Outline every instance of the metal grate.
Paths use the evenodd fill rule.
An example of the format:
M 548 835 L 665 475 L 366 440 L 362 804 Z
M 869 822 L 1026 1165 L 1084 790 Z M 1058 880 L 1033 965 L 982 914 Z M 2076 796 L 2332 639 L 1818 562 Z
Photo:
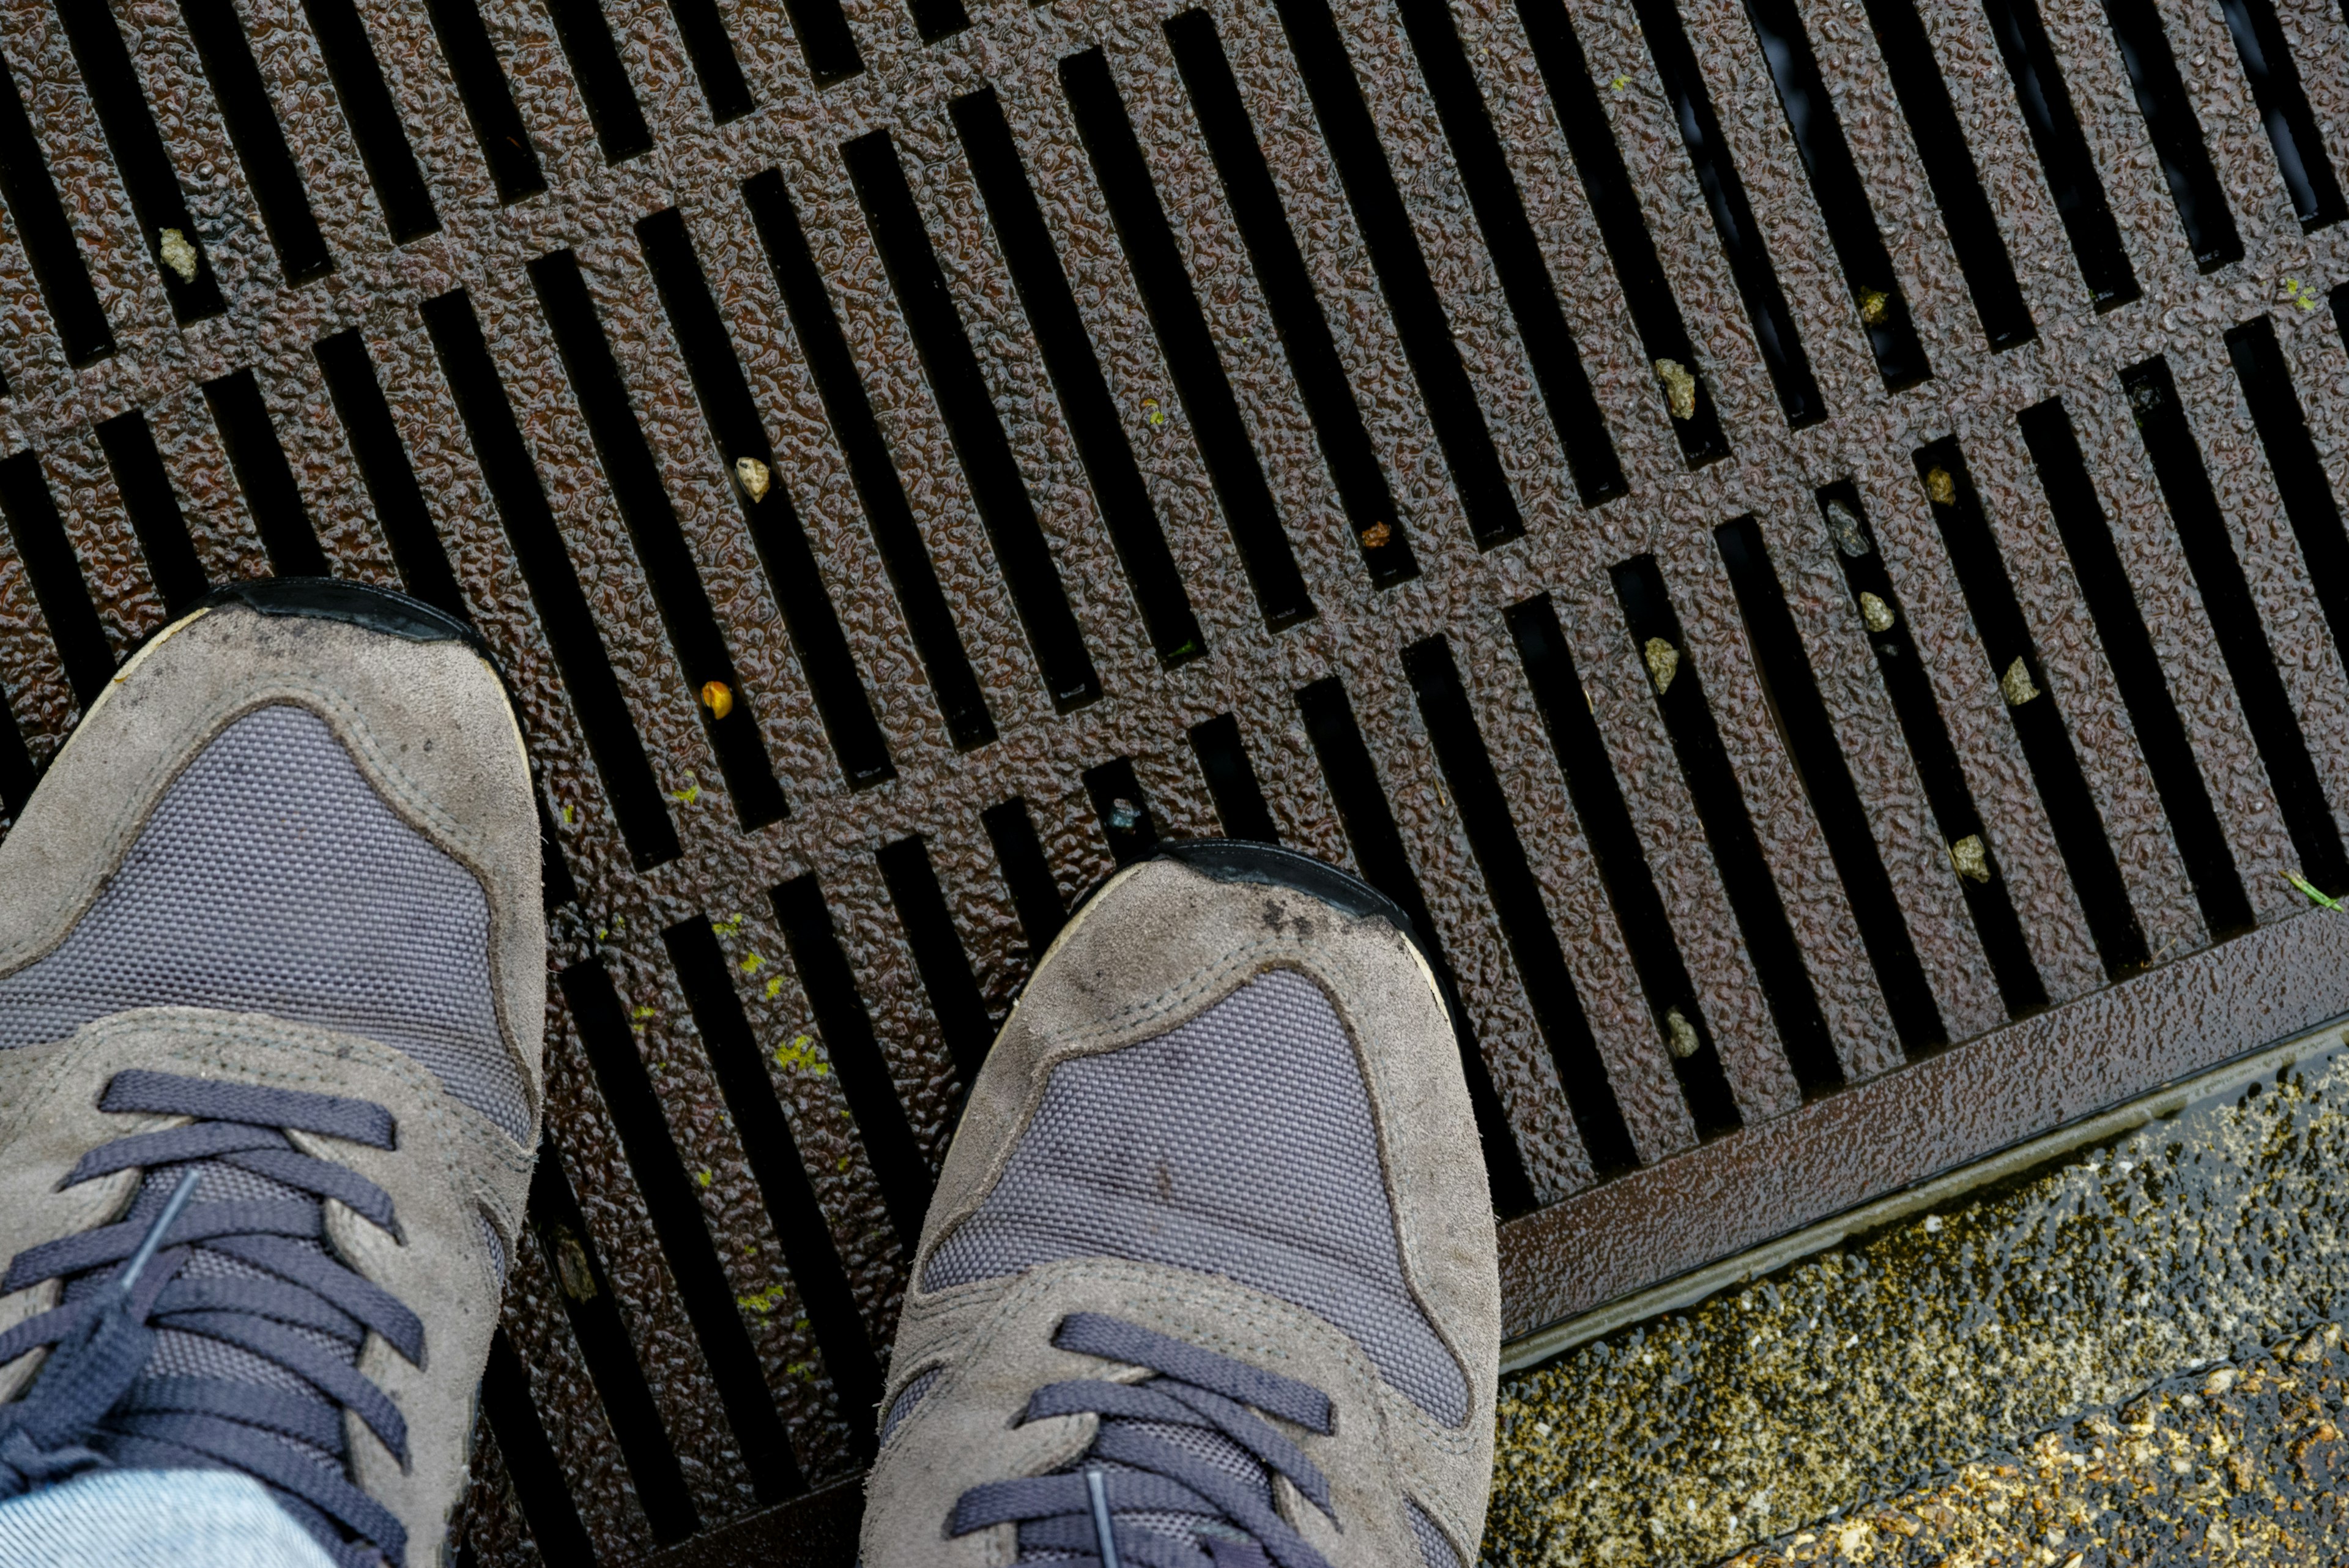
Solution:
M 477 621 L 516 678 L 542 775 L 555 928 L 549 1133 L 491 1376 L 465 1552 L 478 1563 L 723 1558 L 838 1524 L 870 1437 L 904 1266 L 959 1096 L 1027 968 L 1082 888 L 1167 834 L 1268 835 L 1358 867 L 1423 922 L 1462 999 L 1461 1034 L 1500 1204 L 1512 1333 L 1599 1305 L 2348 1007 L 2343 941 L 2285 877 L 2349 893 L 2349 545 L 2341 518 L 2349 294 L 2336 157 L 2349 154 L 2349 26 L 2324 0 L 1211 0 L 1207 5 L 889 0 L 11 0 L 0 13 L 0 800 L 11 812 L 126 649 L 212 581 L 322 568 L 396 584 Z

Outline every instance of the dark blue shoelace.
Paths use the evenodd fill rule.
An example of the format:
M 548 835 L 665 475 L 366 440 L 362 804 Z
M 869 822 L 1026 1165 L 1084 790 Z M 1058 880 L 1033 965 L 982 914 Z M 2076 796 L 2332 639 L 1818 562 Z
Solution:
M 1319 1469 L 1257 1411 L 1323 1436 L 1334 1430 L 1329 1397 L 1308 1385 L 1103 1314 L 1078 1314 L 1062 1320 L 1053 1340 L 1058 1348 L 1149 1369 L 1154 1375 L 1134 1385 L 1087 1379 L 1049 1385 L 1033 1394 L 1020 1422 L 1089 1413 L 1101 1418 L 1095 1440 L 1083 1456 L 1059 1473 L 982 1484 L 961 1494 L 948 1526 L 951 1536 L 1016 1522 L 1021 1561 L 1039 1555 L 1120 1568 L 1330 1568 L 1325 1559 L 1268 1504 L 1269 1486 L 1254 1488 L 1166 1434 L 1165 1428 L 1188 1428 L 1220 1439 L 1271 1477 L 1282 1477 L 1326 1515 L 1331 1512 L 1327 1481 Z
M 403 1466 L 408 1453 L 404 1418 L 387 1396 L 349 1364 L 371 1330 L 414 1365 L 423 1356 L 423 1325 L 399 1301 L 343 1265 L 325 1248 L 323 1200 L 332 1198 L 398 1237 L 389 1195 L 344 1167 L 299 1152 L 285 1135 L 292 1128 L 388 1150 L 397 1132 L 390 1114 L 370 1101 L 130 1070 L 114 1076 L 98 1106 L 105 1112 L 191 1116 L 188 1126 L 120 1138 L 89 1152 L 66 1179 L 65 1187 L 132 1167 L 150 1173 L 197 1161 L 250 1172 L 303 1195 L 285 1200 L 191 1200 L 202 1168 L 190 1169 L 160 1213 L 143 1222 L 124 1221 L 30 1248 L 15 1257 L 0 1282 L 1 1295 L 53 1279 L 81 1282 L 104 1270 L 109 1282 L 0 1334 L 0 1366 L 44 1345 L 52 1351 L 27 1396 L 0 1407 L 0 1501 L 96 1469 L 233 1469 L 261 1480 L 340 1563 L 403 1563 L 406 1532 L 391 1512 L 347 1480 L 344 1410 L 356 1414 Z M 149 1375 L 158 1332 L 166 1328 L 221 1342 L 289 1373 L 299 1393 L 221 1376 Z M 209 1277 L 187 1277 L 187 1264 L 203 1251 L 242 1266 Z

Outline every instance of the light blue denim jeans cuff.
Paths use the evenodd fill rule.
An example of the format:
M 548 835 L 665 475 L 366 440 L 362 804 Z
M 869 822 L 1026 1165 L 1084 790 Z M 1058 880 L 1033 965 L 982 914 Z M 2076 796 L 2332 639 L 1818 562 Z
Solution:
M 229 1470 L 109 1470 L 98 1471 L 0 1503 L 0 1568 L 334 1568 L 328 1554 L 251 1477 Z

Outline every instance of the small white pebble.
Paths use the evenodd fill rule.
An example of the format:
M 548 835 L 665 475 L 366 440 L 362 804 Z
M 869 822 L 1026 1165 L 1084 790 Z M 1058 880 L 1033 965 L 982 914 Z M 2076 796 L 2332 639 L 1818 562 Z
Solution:
M 1927 1217 L 1924 1222 L 1924 1230 L 1929 1233 L 1938 1232 L 1942 1227 L 1942 1221 L 1940 1217 L 1936 1215 Z

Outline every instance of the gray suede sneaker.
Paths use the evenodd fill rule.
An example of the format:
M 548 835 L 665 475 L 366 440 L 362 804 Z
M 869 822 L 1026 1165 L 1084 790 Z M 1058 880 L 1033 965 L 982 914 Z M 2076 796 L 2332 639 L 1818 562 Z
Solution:
M 539 1126 L 544 964 L 538 834 L 522 737 L 498 675 L 460 625 L 399 596 L 323 580 L 293 578 L 224 591 L 154 638 L 91 707 L 0 848 L 0 1500 L 98 1468 L 237 1469 L 260 1480 L 338 1563 L 438 1563 L 466 1474 L 472 1403 L 521 1217 Z
M 1488 1496 L 1500 1321 L 1494 1219 L 1447 1006 L 1400 912 L 1360 882 L 1316 861 L 1260 845 L 1184 844 L 1120 873 L 1081 909 L 1043 958 L 974 1087 L 926 1225 L 899 1324 L 862 1540 L 864 1568 L 1076 1562 L 1139 1568 L 1458 1568 L 1475 1560 Z

